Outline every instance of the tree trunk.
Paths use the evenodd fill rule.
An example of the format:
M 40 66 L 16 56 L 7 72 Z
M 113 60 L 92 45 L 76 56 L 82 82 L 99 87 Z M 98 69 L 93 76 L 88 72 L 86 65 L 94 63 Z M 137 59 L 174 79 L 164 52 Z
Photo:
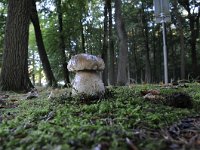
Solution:
M 151 81 L 151 67 L 149 53 L 150 52 L 148 34 L 149 34 L 147 22 L 148 22 L 145 15 L 147 14 L 144 13 L 144 9 L 145 9 L 143 5 L 143 2 L 142 5 L 141 16 L 142 22 L 141 20 L 142 26 L 140 27 L 142 27 L 141 31 L 142 30 L 144 40 L 142 41 L 144 41 L 145 57 L 145 81 L 146 83 L 150 83 Z
M 119 41 L 119 52 L 118 63 L 118 67 L 117 84 L 120 85 L 126 85 L 128 78 L 127 72 L 128 56 L 128 50 L 127 39 L 127 35 L 125 29 L 124 23 L 122 18 L 121 5 L 121 0 L 115 0 L 115 18 L 117 33 Z
M 190 29 L 191 33 L 190 40 L 191 51 L 192 65 L 192 70 L 195 78 L 197 75 L 197 59 L 196 44 L 196 35 L 195 26 L 195 22 L 194 17 L 190 17 Z
M 153 22 L 153 74 L 152 72 L 153 79 L 152 77 L 153 82 L 156 82 L 157 78 L 157 72 L 156 74 L 157 69 L 156 58 L 156 48 L 157 50 L 156 41 L 156 37 L 155 32 L 156 34 L 155 29 L 155 25 Z
M 182 21 L 183 23 L 182 19 L 183 20 L 181 16 L 181 14 L 179 14 L 178 7 L 177 8 L 178 4 L 178 2 L 179 1 L 175 0 L 171 2 L 173 3 L 172 4 L 174 8 L 173 10 L 177 19 L 177 26 L 180 37 L 180 45 L 181 61 L 180 65 L 181 67 L 181 79 L 185 79 L 185 49 L 184 38 L 183 27 L 182 23 L 183 25 Z
M 40 61 L 39 64 L 39 76 L 38 85 L 41 86 L 42 86 L 42 66 Z
M 111 0 L 107 0 L 108 11 L 109 19 L 109 73 L 108 71 L 109 75 L 109 83 L 110 85 L 114 85 L 115 83 L 115 68 L 114 70 L 115 66 L 114 61 L 115 56 L 114 45 L 112 29 L 113 25 L 112 18 L 112 13 Z
M 0 80 L 0 84 L 1 90 L 10 91 L 17 91 L 15 92 L 27 91 L 34 87 L 33 86 L 29 78 L 28 71 L 28 42 L 29 28 L 30 14 L 30 10 L 31 4 L 29 0 L 19 0 L 21 1 L 13 0 L 8 0 L 8 13 L 6 25 L 5 36 L 5 42 L 3 56 L 3 61 L 1 75 Z
M 131 43 L 130 51 L 131 55 L 130 53 L 129 58 L 130 60 L 134 60 L 130 62 L 129 67 L 131 68 L 130 72 L 131 71 L 130 79 L 130 83 L 136 83 L 137 79 L 137 60 L 136 49 L 136 45 L 135 34 L 134 27 L 131 31 L 131 36 L 132 34 L 130 41 L 131 39 L 130 43 Z
M 44 45 L 41 31 L 39 21 L 38 15 L 36 7 L 35 0 L 32 0 L 31 15 L 31 21 L 33 24 L 35 32 L 36 41 L 38 48 L 38 50 L 42 64 L 47 81 L 49 86 L 57 86 L 57 83 L 54 76 L 52 71 L 51 68 L 47 55 Z
M 32 73 L 32 82 L 35 87 L 35 50 L 33 48 L 32 53 L 32 68 L 33 66 Z
M 145 44 L 146 46 L 145 61 L 145 82 L 147 83 L 151 83 L 151 68 L 149 54 L 150 49 L 149 48 L 148 44 L 147 43 Z
M 181 23 L 181 27 L 179 27 L 178 31 L 179 29 L 180 40 L 180 45 L 181 51 L 180 49 L 181 57 L 181 79 L 185 79 L 185 49 L 184 38 L 184 34 L 182 25 Z
M 200 6 L 197 7 L 199 7 L 198 9 L 198 13 L 196 15 L 194 14 L 189 13 L 188 17 L 190 21 L 190 32 L 191 30 L 190 38 L 191 52 L 192 64 L 192 68 L 194 75 L 194 77 L 197 77 L 198 75 L 198 70 L 199 72 L 197 65 L 198 67 L 197 57 L 197 53 L 196 49 L 197 39 L 199 35 L 199 26 L 200 10 Z
M 198 73 L 198 69 L 197 65 L 198 67 L 197 58 L 197 53 L 196 48 L 197 40 L 199 32 L 199 25 L 200 11 L 200 7 L 196 0 L 195 2 L 194 0 L 194 2 L 197 12 L 193 11 L 194 8 L 190 7 L 190 1 L 188 0 L 182 1 L 178 0 L 178 1 L 180 4 L 181 5 L 185 8 L 188 14 L 188 16 L 187 16 L 189 20 L 190 30 L 190 40 L 191 52 L 192 66 L 192 70 L 194 77 L 197 77 Z
M 170 61 L 172 65 L 171 68 L 172 71 L 170 72 L 172 72 L 171 77 L 172 81 L 176 81 L 178 79 L 177 76 L 178 78 L 177 73 L 177 65 L 178 67 L 177 60 L 176 48 L 177 50 L 176 45 L 174 41 L 172 28 L 170 26 L 169 31 L 169 41 L 168 39 L 169 43 L 170 47 L 169 47 L 171 50 L 170 49 L 171 53 L 169 53 L 169 58 L 168 56 L 169 60 L 169 63 Z
M 80 19 L 81 33 L 81 37 L 82 51 L 84 53 L 86 53 L 85 46 L 85 41 L 84 28 L 83 24 L 81 19 Z
M 57 0 L 57 11 L 58 17 L 59 33 L 60 35 L 59 36 L 60 40 L 59 43 L 60 41 L 59 46 L 61 55 L 61 59 L 63 71 L 63 74 L 65 86 L 67 86 L 68 83 L 70 83 L 69 76 L 69 72 L 67 68 L 67 61 L 65 51 L 65 44 L 63 32 L 63 17 L 61 5 L 61 0 Z
M 104 27 L 103 40 L 103 44 L 102 55 L 102 59 L 103 59 L 105 64 L 105 68 L 103 72 L 103 82 L 106 87 L 108 84 L 108 15 L 107 17 L 108 13 L 107 4 L 107 0 L 105 0 L 104 9 Z

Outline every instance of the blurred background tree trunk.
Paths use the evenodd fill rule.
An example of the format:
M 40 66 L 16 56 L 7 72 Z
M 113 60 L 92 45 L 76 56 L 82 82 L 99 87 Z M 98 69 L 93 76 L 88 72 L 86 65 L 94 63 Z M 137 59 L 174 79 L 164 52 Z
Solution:
M 102 59 L 103 59 L 105 64 L 105 68 L 103 72 L 103 82 L 106 87 L 108 84 L 108 5 L 107 0 L 105 0 L 104 3 L 104 27 L 103 38 L 103 42 L 102 55 Z
M 35 0 L 31 0 L 32 3 L 31 8 L 31 21 L 33 24 L 35 32 L 36 41 L 38 49 L 38 50 L 42 64 L 44 70 L 45 76 L 46 74 L 47 84 L 50 86 L 56 87 L 57 85 L 56 79 L 55 78 L 51 69 L 50 63 L 48 59 L 44 44 L 42 35 L 40 27 L 39 19 L 36 7 Z
M 108 55 L 109 59 L 109 72 L 108 70 L 109 78 L 109 83 L 110 85 L 114 85 L 116 81 L 114 80 L 116 79 L 115 74 L 115 55 L 114 44 L 113 29 L 113 23 L 112 18 L 113 20 L 112 9 L 112 2 L 111 0 L 107 0 L 108 13 L 109 25 L 109 54 L 108 52 L 109 56 Z
M 126 85 L 126 84 L 128 81 L 128 72 L 127 74 L 128 68 L 128 49 L 127 40 L 127 36 L 126 32 L 125 27 L 122 16 L 121 5 L 122 5 L 121 0 L 115 0 L 115 17 L 116 27 L 119 43 L 119 48 L 118 65 L 117 83 L 117 85 Z
M 62 68 L 65 87 L 70 83 L 69 76 L 69 72 L 67 68 L 67 60 L 65 50 L 66 46 L 65 48 L 65 44 L 63 29 L 63 18 L 62 7 L 61 7 L 62 5 L 61 0 L 57 0 L 56 3 L 57 1 L 57 8 L 58 22 L 59 30 L 58 28 L 59 34 L 59 46 L 61 57 Z

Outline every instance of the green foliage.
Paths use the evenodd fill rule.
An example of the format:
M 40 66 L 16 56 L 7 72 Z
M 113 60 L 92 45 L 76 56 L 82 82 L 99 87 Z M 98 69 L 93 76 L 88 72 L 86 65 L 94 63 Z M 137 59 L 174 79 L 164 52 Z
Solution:
M 145 89 L 158 89 L 159 87 L 155 85 L 137 85 L 139 86 L 127 87 L 115 87 L 111 88 L 113 95 L 112 97 L 95 101 L 89 104 L 82 101 L 77 97 L 75 98 L 70 98 L 70 97 L 62 99 L 49 100 L 45 98 L 30 100 L 20 100 L 18 108 L 5 109 L 1 109 L 1 114 L 2 122 L 0 122 L 0 140 L 1 142 L 0 149 L 12 149 L 16 148 L 23 149 L 54 149 L 58 148 L 65 149 L 90 149 L 95 147 L 99 144 L 103 144 L 111 149 L 127 149 L 126 137 L 135 141 L 137 146 L 141 149 L 161 149 L 166 146 L 162 139 L 153 139 L 150 135 L 146 137 L 141 141 L 137 140 L 134 130 L 139 130 L 148 129 L 151 131 L 158 131 L 159 129 L 167 127 L 183 118 L 190 116 L 199 114 L 195 109 L 183 109 L 166 106 L 159 104 L 155 104 L 144 100 L 141 96 L 140 92 Z M 182 90 L 193 96 L 195 103 L 200 101 L 197 88 L 200 84 L 193 84 L 186 88 L 178 89 L 178 91 Z M 162 88 L 161 93 L 169 94 L 173 92 L 177 92 L 177 89 L 168 89 Z
M 153 82 L 161 82 L 163 74 L 162 40 L 162 36 L 160 24 L 156 24 L 154 20 L 153 5 L 153 0 L 136 0 L 134 1 L 122 1 L 122 12 L 128 37 L 129 53 L 129 59 L 130 77 L 139 83 L 145 81 L 145 73 L 146 47 L 149 46 L 149 54 L 151 73 Z M 101 55 L 102 48 L 103 28 L 103 15 L 104 1 L 100 0 L 89 0 L 91 1 L 83 0 L 62 0 L 63 24 L 63 33 L 65 40 L 67 62 L 72 55 L 83 52 L 82 37 L 82 33 L 84 34 L 85 46 L 86 53 L 91 53 L 97 55 Z M 40 19 L 40 23 L 44 41 L 47 52 L 53 72 L 55 75 L 57 80 L 62 80 L 61 59 L 59 49 L 58 17 L 56 10 L 56 0 L 37 0 L 37 6 Z M 174 5 L 170 5 L 172 22 L 166 25 L 168 56 L 169 78 L 177 79 L 180 78 L 181 51 L 179 27 L 173 6 Z M 185 13 L 186 11 L 182 1 L 178 1 L 179 3 L 177 6 L 183 28 L 185 44 L 186 49 L 185 52 L 185 69 L 186 76 L 192 76 L 193 72 L 191 70 L 192 67 L 190 35 L 190 24 Z M 0 5 L 0 57 L 3 50 L 3 46 L 5 27 L 5 22 L 7 14 L 7 1 L 1 0 Z M 115 65 L 118 61 L 118 49 L 117 45 L 118 43 L 115 30 L 115 22 L 113 22 L 113 33 L 115 52 Z M 148 36 L 146 40 L 143 34 L 144 28 L 142 24 L 142 17 L 146 18 L 144 22 L 147 27 Z M 198 13 L 197 8 L 199 3 L 195 1 L 189 2 L 190 8 L 196 7 L 194 13 Z M 198 37 L 196 46 L 197 52 L 197 60 L 199 57 L 199 39 Z M 114 2 L 112 1 L 112 16 L 114 21 Z M 31 39 L 28 46 L 35 47 L 34 42 Z M 40 67 L 35 70 L 35 75 L 42 71 Z M 30 33 L 30 37 L 33 37 L 33 29 Z M 32 55 L 36 53 L 30 53 L 30 59 Z

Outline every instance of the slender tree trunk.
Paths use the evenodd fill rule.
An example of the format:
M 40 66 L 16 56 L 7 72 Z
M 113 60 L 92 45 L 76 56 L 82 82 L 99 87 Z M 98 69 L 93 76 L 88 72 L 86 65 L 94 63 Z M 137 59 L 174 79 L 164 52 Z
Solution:
M 142 29 L 144 41 L 145 57 L 145 81 L 146 83 L 150 83 L 151 81 L 151 67 L 149 53 L 150 52 L 148 35 L 149 33 L 148 28 L 147 21 L 144 11 L 144 7 L 142 3 L 141 17 L 142 21 Z
M 163 68 L 163 64 L 162 66 L 163 62 L 163 58 L 162 60 L 163 56 L 162 53 L 161 53 L 163 49 L 163 45 L 162 44 L 161 45 L 162 41 L 161 39 L 163 38 L 158 38 L 158 43 L 159 51 L 160 51 L 158 55 L 159 55 L 158 59 L 159 59 L 158 63 L 159 67 L 157 68 L 159 68 L 158 73 L 159 74 L 158 78 L 158 82 L 163 81 L 164 81 L 164 77 L 163 79 L 164 75 L 163 72 L 164 74 Z M 159 34 L 161 35 L 163 33 L 160 32 Z
M 38 85 L 41 86 L 42 86 L 42 67 L 40 62 L 39 65 L 39 78 Z
M 190 40 L 191 50 L 192 64 L 194 76 L 196 77 L 198 76 L 198 72 L 199 70 L 197 66 L 198 66 L 197 57 L 197 52 L 196 47 L 197 43 L 197 39 L 199 35 L 199 25 L 200 11 L 200 7 L 199 5 L 198 11 L 198 15 L 195 16 L 194 13 L 192 17 L 191 13 L 189 17 L 190 22 L 190 26 L 191 36 L 190 34 L 191 39 Z
M 180 41 L 181 55 L 181 79 L 185 79 L 185 49 L 184 38 L 184 34 L 182 24 L 181 27 L 179 29 Z
M 133 53 L 134 53 L 134 64 L 136 65 L 134 66 L 134 72 L 135 72 L 135 79 L 134 78 L 135 82 L 138 82 L 138 63 L 137 62 L 136 48 L 134 48 Z M 134 46 L 135 47 L 135 46 Z
M 192 64 L 192 68 L 195 78 L 197 75 L 197 59 L 196 44 L 196 37 L 195 24 L 194 19 L 192 16 L 190 19 L 190 23 L 191 37 L 190 41 L 191 51 Z
M 177 20 L 177 26 L 180 37 L 180 45 L 181 61 L 180 65 L 181 67 L 181 79 L 185 79 L 185 47 L 184 40 L 183 25 L 182 20 L 183 20 L 180 13 L 178 11 L 178 6 L 177 8 L 178 4 L 178 2 L 179 1 L 175 0 L 171 2 L 173 3 L 172 4 L 174 8 L 173 10 L 176 16 Z
M 131 77 L 132 77 L 133 80 L 131 81 L 132 83 L 137 81 L 137 65 L 138 67 L 137 62 L 136 47 L 135 32 L 133 28 L 131 32 L 132 32 L 131 44 L 132 42 L 131 47 L 132 56 L 131 57 L 133 61 L 132 60 L 132 64 L 133 64 L 131 68 L 132 72 L 133 72 Z M 131 66 L 131 61 L 130 64 Z
M 103 82 L 106 87 L 108 84 L 108 13 L 107 4 L 107 0 L 105 0 L 104 9 L 104 27 L 103 44 L 102 55 L 102 59 L 103 59 L 105 64 L 105 68 L 103 72 Z
M 110 85 L 114 85 L 115 83 L 115 68 L 114 70 L 115 66 L 114 61 L 115 56 L 114 45 L 113 34 L 112 30 L 113 26 L 112 17 L 113 19 L 112 14 L 111 0 L 107 0 L 108 11 L 109 19 L 109 81 Z
M 62 64 L 63 74 L 65 85 L 66 87 L 69 82 L 70 84 L 69 76 L 69 72 L 67 68 L 67 61 L 65 51 L 65 44 L 63 32 L 63 17 L 61 5 L 61 0 L 57 0 L 57 11 L 58 17 L 59 33 L 60 35 L 59 36 L 60 40 L 59 43 L 60 41 L 59 45 L 61 56 L 61 60 Z
M 127 35 L 125 30 L 125 26 L 122 18 L 121 5 L 121 0 L 115 0 L 115 18 L 117 33 L 119 41 L 119 49 L 118 66 L 117 83 L 119 85 L 126 85 L 128 78 L 127 72 L 128 56 L 128 52 Z
M 83 53 L 86 53 L 85 46 L 85 41 L 84 28 L 83 24 L 81 19 L 80 19 L 81 33 L 81 37 L 82 49 Z
M 169 58 L 169 62 L 171 62 L 172 66 L 171 68 L 172 72 L 171 79 L 175 80 L 173 81 L 177 80 L 177 72 L 176 74 L 177 66 L 177 61 L 176 48 L 176 44 L 174 44 L 173 33 L 172 29 L 170 27 L 169 30 L 170 28 L 169 35 L 169 41 L 168 39 L 170 47 L 169 48 L 171 49 L 171 53 L 168 55 L 171 55 L 167 58 Z
M 135 80 L 136 82 L 138 81 L 138 78 L 137 77 L 138 77 L 138 60 L 137 60 L 137 52 L 136 52 L 136 47 L 138 45 L 134 44 L 134 46 L 133 46 L 133 59 L 134 59 L 134 68 L 133 68 L 135 73 Z M 133 36 L 134 36 L 135 34 L 134 34 L 134 30 L 131 31 L 133 32 Z M 134 39 L 133 40 L 135 41 Z M 133 37 L 134 38 L 134 37 Z
M 146 49 L 145 56 L 145 82 L 147 83 L 151 83 L 151 69 L 150 58 L 149 54 L 150 50 L 149 46 L 148 35 L 147 34 L 149 33 L 146 33 L 147 31 L 146 29 L 145 33 L 145 45 Z
M 200 7 L 197 2 L 198 1 L 192 1 L 196 4 L 195 5 L 197 12 L 193 11 L 193 9 L 194 8 L 190 7 L 190 1 L 188 0 L 183 0 L 185 1 L 178 0 L 179 4 L 183 6 L 186 10 L 188 14 L 189 23 L 190 27 L 190 43 L 191 51 L 192 67 L 192 71 L 194 75 L 194 77 L 197 77 L 198 73 L 198 69 L 197 54 L 196 48 L 197 40 L 199 32 L 199 25 L 200 11 Z
M 31 18 L 31 21 L 33 24 L 35 32 L 36 41 L 38 48 L 38 50 L 42 64 L 46 78 L 48 82 L 48 85 L 51 86 L 57 86 L 57 83 L 54 76 L 52 71 L 51 68 L 47 55 L 44 45 L 41 31 L 39 21 L 38 15 L 36 7 L 35 0 L 32 0 Z
M 32 75 L 32 82 L 35 87 L 35 50 L 33 48 L 32 53 L 32 68 L 33 66 Z
M 5 36 L 5 40 L 3 56 L 3 61 L 1 74 L 0 79 L 0 86 L 1 90 L 8 91 L 15 91 L 17 92 L 26 91 L 30 90 L 33 86 L 29 78 L 28 69 L 28 40 L 29 30 L 30 12 L 31 4 L 29 0 L 19 0 L 21 1 L 13 0 L 8 0 L 8 13 L 6 25 Z
M 157 67 L 156 62 L 156 40 L 155 29 L 155 25 L 153 22 L 153 75 L 151 76 L 153 76 L 152 80 L 154 81 L 152 82 L 156 82 L 157 76 L 157 72 L 156 74 L 157 70 L 156 72 L 157 68 L 156 65 Z

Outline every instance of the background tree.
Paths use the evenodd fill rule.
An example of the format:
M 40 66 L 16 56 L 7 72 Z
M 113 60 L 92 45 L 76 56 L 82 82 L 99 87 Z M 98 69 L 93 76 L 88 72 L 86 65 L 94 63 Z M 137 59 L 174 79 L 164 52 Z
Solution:
M 172 3 L 173 9 L 172 7 L 173 12 L 175 15 L 175 25 L 177 26 L 177 30 L 180 38 L 180 48 L 181 62 L 180 64 L 181 68 L 180 66 L 181 70 L 181 79 L 185 79 L 185 46 L 184 33 L 183 24 L 184 26 L 184 22 L 183 18 L 184 19 L 181 15 L 179 11 L 178 5 L 178 1 L 177 0 L 173 0 Z
M 147 83 L 151 83 L 151 70 L 150 57 L 149 52 L 150 54 L 149 39 L 149 32 L 148 23 L 147 16 L 151 16 L 149 15 L 145 15 L 145 11 L 148 7 L 147 5 L 145 8 L 145 4 L 143 1 L 141 4 L 140 18 L 141 20 L 140 19 L 141 25 L 141 32 L 143 36 L 143 41 L 144 49 L 145 53 L 144 51 L 145 59 L 145 80 L 143 80 Z
M 104 25 L 103 40 L 103 44 L 102 53 L 102 57 L 104 61 L 105 65 L 105 68 L 103 72 L 103 82 L 106 87 L 108 84 L 108 4 L 107 0 L 105 0 L 104 5 Z
M 46 79 L 46 76 L 45 78 L 44 73 L 42 66 L 39 54 L 38 55 L 38 50 L 37 46 L 36 41 L 34 30 L 34 28 L 32 24 L 30 24 L 29 35 L 29 57 L 28 61 L 29 67 L 29 75 L 32 82 L 35 87 L 35 85 L 40 86 L 42 86 L 42 77 L 43 79 L 43 83 Z
M 189 19 L 190 35 L 190 39 L 189 41 L 191 49 L 192 68 L 192 71 L 194 75 L 194 77 L 197 77 L 197 75 L 199 72 L 198 67 L 197 56 L 197 52 L 196 47 L 197 39 L 199 36 L 199 27 L 200 9 L 200 2 L 199 2 L 196 0 L 191 0 L 193 1 L 187 0 L 178 0 L 179 4 L 183 6 L 187 12 L 188 13 L 187 18 Z
M 112 2 L 111 0 L 107 0 L 108 17 L 109 23 L 109 32 L 108 30 L 109 34 L 108 32 L 109 36 L 108 35 L 109 39 L 109 47 L 108 51 L 109 50 L 108 54 L 109 60 L 108 58 L 109 69 L 108 73 L 109 77 L 109 83 L 110 85 L 114 85 L 116 81 L 114 80 L 116 79 L 115 74 L 115 57 L 114 42 L 113 27 L 113 18 L 112 9 L 113 11 L 112 6 Z
M 128 67 L 127 69 L 128 59 L 128 49 L 127 40 L 127 36 L 123 20 L 122 16 L 121 7 L 121 0 L 115 0 L 115 16 L 116 28 L 119 41 L 119 50 L 118 63 L 118 67 L 117 84 L 120 85 L 126 85 L 126 84 L 128 81 L 128 77 L 127 73 Z
M 42 64 L 46 77 L 49 86 L 53 86 L 55 87 L 57 86 L 57 82 L 56 82 L 55 78 L 51 69 L 50 63 L 48 59 L 47 55 L 43 41 L 42 33 L 41 32 L 39 20 L 37 11 L 36 7 L 35 0 L 31 0 L 31 17 L 30 17 L 34 27 L 35 35 L 38 48 L 38 50 Z
M 59 47 L 61 58 L 62 65 L 63 75 L 65 85 L 66 87 L 69 82 L 70 84 L 69 77 L 69 72 L 67 68 L 67 60 L 65 52 L 65 43 L 63 29 L 63 16 L 61 0 L 56 0 L 57 11 L 58 19 L 58 30 L 60 35 L 59 36 Z

